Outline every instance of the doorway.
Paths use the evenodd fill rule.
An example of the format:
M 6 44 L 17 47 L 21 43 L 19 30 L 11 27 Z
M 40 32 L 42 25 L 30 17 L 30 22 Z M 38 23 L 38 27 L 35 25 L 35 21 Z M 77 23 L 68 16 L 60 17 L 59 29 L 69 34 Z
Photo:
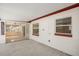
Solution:
M 19 22 L 11 21 L 7 21 L 6 24 L 6 43 L 14 42 L 18 41 L 25 40 L 25 24 L 27 23 L 23 22 Z

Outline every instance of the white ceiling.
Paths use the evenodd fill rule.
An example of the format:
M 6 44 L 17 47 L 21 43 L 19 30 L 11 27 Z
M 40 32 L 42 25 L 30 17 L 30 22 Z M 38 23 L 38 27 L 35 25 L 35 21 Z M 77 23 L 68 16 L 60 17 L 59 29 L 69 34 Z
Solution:
M 37 17 L 42 16 L 49 13 L 56 11 L 65 7 L 72 5 L 72 3 L 0 3 L 0 18 L 7 20 L 12 20 L 23 21 L 27 21 L 37 18 Z

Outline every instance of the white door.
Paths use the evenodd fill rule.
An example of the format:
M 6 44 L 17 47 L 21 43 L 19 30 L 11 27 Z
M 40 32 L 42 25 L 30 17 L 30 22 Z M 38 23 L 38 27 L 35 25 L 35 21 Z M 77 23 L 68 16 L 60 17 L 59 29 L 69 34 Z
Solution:
M 50 29 L 50 25 L 49 20 L 42 20 L 40 23 L 40 30 L 38 31 L 40 31 L 39 35 L 40 33 L 40 38 L 41 42 L 46 43 L 44 44 L 50 45 L 50 39 L 51 41 L 50 36 L 51 36 Z

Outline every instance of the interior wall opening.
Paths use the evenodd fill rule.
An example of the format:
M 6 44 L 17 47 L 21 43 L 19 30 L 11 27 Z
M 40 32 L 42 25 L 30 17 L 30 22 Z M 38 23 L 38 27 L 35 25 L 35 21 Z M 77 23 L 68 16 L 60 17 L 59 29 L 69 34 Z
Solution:
M 11 21 L 7 21 L 6 24 L 6 35 L 5 33 L 6 39 L 6 43 L 14 42 L 22 40 L 25 40 L 25 30 L 26 22 L 21 22 Z

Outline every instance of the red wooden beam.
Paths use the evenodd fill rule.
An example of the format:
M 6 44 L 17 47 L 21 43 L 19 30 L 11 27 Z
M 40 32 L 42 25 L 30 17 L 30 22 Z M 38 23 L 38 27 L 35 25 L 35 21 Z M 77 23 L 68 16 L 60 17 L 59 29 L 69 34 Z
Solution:
M 79 7 L 79 3 L 75 3 L 77 4 L 74 4 L 65 8 L 59 10 L 51 13 L 45 15 L 34 19 L 30 21 L 29 22 L 29 23 L 36 20 L 46 17 L 56 14 L 60 13 L 61 12 L 69 10 L 74 8 Z

